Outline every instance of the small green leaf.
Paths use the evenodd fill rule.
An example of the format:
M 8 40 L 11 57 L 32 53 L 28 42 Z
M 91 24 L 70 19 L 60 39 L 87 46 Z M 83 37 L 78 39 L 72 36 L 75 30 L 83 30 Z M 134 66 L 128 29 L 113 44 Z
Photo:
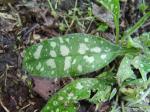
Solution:
M 120 86 L 126 79 L 136 79 L 136 77 L 133 71 L 132 70 L 131 65 L 132 57 L 128 56 L 125 56 L 122 61 L 119 67 L 119 69 L 117 73 L 117 79 Z
M 110 92 L 111 94 L 111 86 L 107 85 L 106 86 L 103 82 L 102 85 L 104 85 L 100 88 L 98 88 L 98 90 L 94 96 L 90 99 L 88 100 L 91 102 L 95 104 L 102 103 L 103 102 L 107 102 L 105 101 L 109 100 Z M 100 84 L 101 84 L 101 83 L 100 82 Z
M 138 105 L 139 104 L 144 104 L 145 106 L 148 105 L 149 102 L 146 101 L 148 101 L 147 97 L 148 99 L 147 95 L 150 93 L 149 90 L 150 92 L 149 86 L 150 82 L 149 84 L 149 80 L 145 81 L 144 82 L 142 78 L 138 78 L 138 79 L 129 80 L 127 81 L 121 86 L 120 91 L 123 95 L 124 94 L 123 98 L 126 102 L 127 101 L 126 107 L 127 106 L 134 107 Z
M 84 78 L 82 79 L 76 80 L 67 85 L 62 89 L 50 98 L 47 104 L 42 110 L 41 112 L 51 112 L 49 111 L 55 112 L 59 111 L 64 112 L 76 112 L 77 110 L 77 105 L 76 105 L 79 100 L 88 99 L 89 99 L 91 95 L 91 91 L 94 90 L 99 90 L 100 92 L 100 87 L 101 88 L 103 92 L 103 87 L 107 87 L 105 85 L 95 78 Z
M 128 40 L 128 48 L 133 48 L 131 47 L 137 48 L 141 50 L 142 50 L 143 53 L 147 55 L 150 55 L 150 47 L 149 49 L 150 45 L 150 33 L 144 33 L 138 37 L 134 38 L 131 38 L 129 35 Z
M 108 85 L 111 85 L 116 82 L 116 78 L 115 74 L 110 71 L 106 71 L 108 72 L 104 72 L 97 76 L 97 78 Z
M 143 49 L 143 46 L 140 40 L 138 39 L 140 38 L 133 38 L 129 37 L 128 40 L 128 48 L 132 48 L 132 47 L 140 49 Z
M 121 87 L 120 90 L 120 92 L 124 94 L 125 95 L 124 98 L 126 101 L 133 101 L 138 99 L 139 97 L 139 92 L 143 92 L 141 90 L 141 88 L 138 88 L 134 87 L 136 88 L 132 88 L 128 87 L 130 88 L 126 87 Z
M 32 75 L 44 77 L 61 77 L 76 76 L 87 73 L 92 72 L 101 68 L 107 65 L 108 64 L 117 57 L 117 56 L 122 54 L 122 48 L 119 47 L 99 37 L 86 34 L 71 34 L 65 36 L 53 38 L 49 39 L 38 44 L 32 46 L 26 49 L 23 61 L 23 67 L 31 73 Z
M 146 56 L 142 55 L 138 55 L 140 56 L 136 56 L 132 62 L 133 66 L 137 69 L 139 69 L 141 74 L 144 81 L 147 81 L 147 75 L 150 71 L 150 58 Z
M 103 32 L 104 32 L 108 29 L 108 25 L 104 23 L 102 23 L 98 26 L 97 30 Z
M 149 6 L 144 3 L 143 3 L 139 5 L 139 9 L 142 13 L 146 13 L 145 12 L 148 8 Z
M 119 38 L 119 23 L 120 9 L 120 5 L 119 0 L 96 0 L 99 2 L 107 9 L 113 14 L 115 24 L 116 30 L 116 41 L 118 44 Z

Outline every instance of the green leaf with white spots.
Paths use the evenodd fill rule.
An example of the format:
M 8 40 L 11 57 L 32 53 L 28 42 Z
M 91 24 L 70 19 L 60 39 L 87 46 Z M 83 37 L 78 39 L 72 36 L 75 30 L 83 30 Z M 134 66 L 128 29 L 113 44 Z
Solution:
M 103 84 L 103 86 L 104 87 L 100 88 L 99 89 L 94 96 L 90 99 L 88 100 L 91 102 L 95 104 L 97 104 L 105 102 L 108 100 L 109 100 L 110 95 L 111 91 L 111 86 Z
M 132 58 L 133 60 L 132 56 L 125 56 L 121 62 L 120 67 L 119 65 L 119 69 L 117 73 L 117 79 L 120 86 L 125 80 L 130 79 L 136 79 L 136 77 L 133 71 L 132 72 L 131 64 Z
M 41 112 L 51 112 L 49 111 L 54 112 L 76 112 L 77 110 L 77 103 L 79 100 L 88 99 L 89 99 L 91 95 L 91 91 L 94 90 L 94 91 L 99 90 L 100 92 L 101 88 L 103 92 L 105 90 L 103 89 L 107 86 L 106 85 L 98 80 L 99 79 L 93 78 L 82 78 L 84 79 L 79 79 L 74 81 L 67 85 L 54 95 L 51 97 L 46 105 L 42 110 Z M 104 94 L 103 96 L 105 96 Z
M 143 51 L 141 52 L 145 53 L 143 54 L 149 56 L 150 54 L 150 33 L 144 33 L 142 34 L 138 37 L 132 39 L 130 36 L 128 39 L 128 48 L 134 48 L 132 47 L 137 48 L 139 49 Z
M 94 36 L 86 34 L 69 34 L 71 35 L 66 35 L 61 37 L 57 37 L 46 40 L 38 44 L 34 45 L 33 45 L 25 50 L 25 52 L 23 62 L 23 67 L 30 73 L 35 76 L 48 77 L 61 77 L 76 76 L 87 73 L 92 72 L 101 68 L 107 65 L 108 64 L 117 57 L 117 56 L 122 54 L 122 48 L 118 47 L 102 38 L 97 36 Z
M 137 69 L 139 69 L 140 72 L 144 81 L 147 81 L 147 75 L 150 71 L 150 57 L 143 55 L 138 55 L 140 56 L 136 56 L 132 62 L 133 66 Z
M 127 44 L 128 48 L 132 48 L 143 49 L 143 46 L 140 40 L 138 39 L 140 38 L 133 38 L 129 37 L 128 40 L 128 46 Z
M 120 5 L 119 0 L 96 0 L 99 2 L 108 10 L 113 14 L 114 21 L 116 29 L 116 42 L 120 41 L 118 40 L 119 38 L 119 23 L 120 9 Z

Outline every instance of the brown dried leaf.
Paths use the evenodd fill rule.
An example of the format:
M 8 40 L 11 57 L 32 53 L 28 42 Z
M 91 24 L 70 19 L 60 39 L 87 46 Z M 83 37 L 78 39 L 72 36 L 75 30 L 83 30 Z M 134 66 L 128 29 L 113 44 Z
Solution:
M 35 85 L 33 89 L 35 92 L 36 92 L 42 97 L 46 100 L 48 99 L 50 95 L 52 95 L 55 91 L 56 93 L 56 89 L 57 90 L 60 88 L 59 81 L 60 80 L 54 79 L 47 79 L 41 78 L 33 77 L 34 85 Z
M 92 8 L 93 6 L 93 10 L 92 10 L 95 17 L 99 20 L 106 23 L 108 26 L 114 29 L 115 27 L 113 20 L 113 15 L 105 9 L 102 7 L 97 6 L 99 5 L 93 4 Z

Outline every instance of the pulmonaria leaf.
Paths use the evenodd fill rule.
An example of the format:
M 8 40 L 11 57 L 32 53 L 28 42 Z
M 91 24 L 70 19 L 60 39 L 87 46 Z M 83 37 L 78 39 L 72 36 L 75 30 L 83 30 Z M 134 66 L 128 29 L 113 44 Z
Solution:
M 61 37 L 53 38 L 49 39 L 38 44 L 32 46 L 26 49 L 25 52 L 23 62 L 23 67 L 30 73 L 35 76 L 48 77 L 59 77 L 76 76 L 87 73 L 92 72 L 101 68 L 107 65 L 119 55 L 121 55 L 122 49 L 123 48 L 118 47 L 102 38 L 99 37 L 86 34 L 69 34 L 71 35 L 66 35 Z
M 136 77 L 133 71 L 132 70 L 131 66 L 132 58 L 133 57 L 131 57 L 127 55 L 128 56 L 125 56 L 121 62 L 121 65 L 120 63 L 119 69 L 117 73 L 117 79 L 120 86 L 126 79 L 136 79 Z
M 138 39 L 140 38 L 131 38 L 129 35 L 128 40 L 128 48 L 135 48 L 140 49 L 144 49 L 142 44 L 140 40 Z
M 111 90 L 112 90 L 111 86 L 116 82 L 115 74 L 110 71 L 106 72 L 104 72 L 96 77 L 99 81 L 99 85 L 97 89 L 96 87 L 97 90 L 95 94 L 96 95 L 94 95 L 88 100 L 92 103 L 97 104 L 101 103 L 100 104 L 104 102 L 105 102 L 110 99 L 111 95 L 113 97 L 111 94 Z M 95 92 L 94 90 L 93 92 Z
M 150 32 L 148 33 L 144 33 L 139 36 L 139 37 L 131 39 L 133 38 L 130 37 L 128 38 L 131 45 L 132 46 L 136 48 L 139 48 L 144 49 L 144 47 L 150 47 Z
M 94 89 L 95 90 L 99 89 L 99 92 L 103 87 L 103 86 L 105 87 L 106 86 L 97 79 L 95 78 L 82 78 L 84 79 L 79 79 L 74 81 L 67 85 L 62 89 L 50 98 L 47 104 L 42 110 L 41 112 L 51 112 L 49 111 L 54 112 L 76 112 L 77 110 L 77 104 L 76 106 L 77 102 L 77 101 L 85 99 L 89 99 L 91 95 L 91 91 Z
M 133 66 L 137 69 L 139 69 L 140 72 L 144 81 L 147 81 L 147 75 L 150 71 L 150 57 L 148 57 L 144 55 L 138 55 L 140 56 L 136 56 L 132 62 Z
M 97 104 L 105 102 L 108 100 L 109 100 L 110 95 L 111 91 L 111 86 L 107 85 L 104 85 L 104 83 L 102 88 L 98 88 L 98 90 L 94 96 L 90 99 L 88 100 L 91 102 L 95 104 Z

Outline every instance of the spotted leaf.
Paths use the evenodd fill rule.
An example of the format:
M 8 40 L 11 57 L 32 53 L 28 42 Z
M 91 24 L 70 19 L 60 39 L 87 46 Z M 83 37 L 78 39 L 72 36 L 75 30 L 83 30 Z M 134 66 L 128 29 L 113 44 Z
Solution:
M 109 86 L 105 86 L 107 85 L 104 86 L 96 92 L 96 93 L 89 101 L 95 104 L 97 104 L 105 102 L 108 100 L 111 92 L 111 87 Z
M 137 70 L 138 68 L 144 81 L 147 81 L 148 80 L 147 75 L 150 71 L 150 58 L 148 56 L 142 55 L 138 55 L 140 56 L 136 56 L 132 62 L 133 65 Z
M 139 36 L 140 37 L 134 38 L 128 37 L 128 47 L 132 47 L 136 48 L 141 49 L 144 54 L 149 55 L 150 53 L 150 33 L 144 33 Z
M 92 72 L 101 68 L 107 65 L 119 55 L 121 55 L 122 50 L 123 49 L 111 43 L 100 37 L 90 35 L 86 34 L 69 34 L 71 35 L 66 35 L 62 37 L 58 37 L 49 39 L 38 44 L 32 46 L 26 49 L 23 61 L 23 65 L 26 70 L 33 75 L 37 76 L 48 77 L 59 77 L 76 76 L 78 75 L 87 73 Z
M 95 78 L 82 78 L 84 79 L 79 79 L 74 81 L 67 85 L 62 89 L 50 98 L 48 102 L 44 108 L 43 108 L 41 112 L 72 112 L 77 112 L 77 103 L 79 100 L 88 99 L 89 99 L 91 95 L 91 91 L 94 90 L 96 91 L 97 90 L 99 91 L 96 95 L 94 98 L 96 98 L 101 99 L 97 96 L 103 95 L 101 97 L 102 102 L 104 100 L 105 102 L 106 98 L 105 100 L 104 88 L 107 88 L 108 91 L 108 89 L 107 85 L 106 85 L 102 82 L 99 80 Z M 102 92 L 99 92 L 101 91 L 102 89 Z
M 132 72 L 131 63 L 133 58 L 131 57 L 133 56 L 128 56 L 128 55 L 124 57 L 119 67 L 119 69 L 117 73 L 117 79 L 120 86 L 125 80 L 130 79 L 136 79 L 136 77 L 133 71 Z

